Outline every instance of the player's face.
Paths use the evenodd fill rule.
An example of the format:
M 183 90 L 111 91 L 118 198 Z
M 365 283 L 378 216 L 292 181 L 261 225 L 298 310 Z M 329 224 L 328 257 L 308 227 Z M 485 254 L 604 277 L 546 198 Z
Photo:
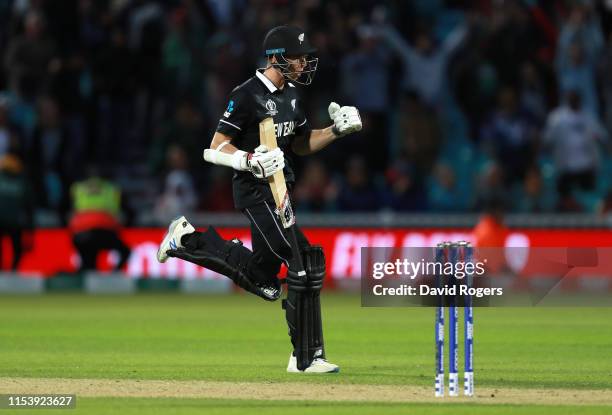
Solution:
M 307 65 L 307 55 L 301 55 L 303 56 L 284 57 L 289 65 L 290 72 L 289 77 L 293 80 L 298 79 Z

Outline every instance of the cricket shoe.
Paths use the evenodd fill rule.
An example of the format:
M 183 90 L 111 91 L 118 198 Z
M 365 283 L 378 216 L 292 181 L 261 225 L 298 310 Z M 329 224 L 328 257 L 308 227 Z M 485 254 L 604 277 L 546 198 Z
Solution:
M 183 248 L 181 241 L 182 236 L 195 232 L 195 228 L 188 222 L 184 216 L 182 216 L 172 221 L 170 225 L 169 224 L 168 230 L 163 239 L 157 252 L 157 259 L 160 263 L 164 263 L 168 258 L 167 251 L 173 249 Z
M 312 361 L 311 365 L 302 371 L 298 369 L 297 364 L 297 360 L 293 353 L 291 353 L 288 364 L 287 369 L 288 373 L 338 373 L 340 370 L 339 366 L 335 364 L 329 362 L 325 359 L 321 358 L 316 358 Z

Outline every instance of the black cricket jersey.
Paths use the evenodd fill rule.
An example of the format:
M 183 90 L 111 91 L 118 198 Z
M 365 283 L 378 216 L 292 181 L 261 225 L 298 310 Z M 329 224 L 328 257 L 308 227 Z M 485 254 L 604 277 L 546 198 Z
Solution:
M 231 92 L 227 108 L 219 122 L 216 131 L 224 134 L 232 138 L 231 144 L 241 150 L 252 153 L 256 147 L 260 145 L 259 124 L 265 118 L 272 117 L 274 121 L 278 145 L 284 153 L 285 160 L 284 175 L 289 189 L 296 180 L 292 166 L 292 153 L 291 145 L 296 136 L 310 135 L 310 127 L 305 115 L 298 91 L 294 84 L 286 81 L 283 89 L 279 89 L 258 70 L 255 75 L 237 87 Z M 233 197 L 236 208 L 241 209 L 252 206 L 265 200 L 274 200 L 267 179 L 257 179 L 250 171 L 235 171 L 233 178 Z

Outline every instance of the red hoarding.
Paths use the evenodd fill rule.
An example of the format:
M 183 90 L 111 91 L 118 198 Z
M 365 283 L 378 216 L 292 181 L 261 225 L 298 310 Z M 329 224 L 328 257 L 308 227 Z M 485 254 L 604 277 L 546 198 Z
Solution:
M 304 230 L 311 243 L 323 245 L 327 259 L 328 279 L 360 278 L 360 248 L 379 246 L 433 246 L 440 241 L 449 240 L 472 240 L 471 231 L 463 229 L 388 229 L 366 228 L 312 228 Z M 133 228 L 122 231 L 122 237 L 132 249 L 132 254 L 125 271 L 133 278 L 143 277 L 150 278 L 217 278 L 216 274 L 185 262 L 171 259 L 164 264 L 159 264 L 155 258 L 157 247 L 164 233 L 164 229 L 152 229 Z M 51 276 L 59 272 L 73 272 L 77 267 L 79 259 L 72 245 L 70 234 L 66 229 L 46 229 L 35 232 L 32 250 L 24 256 L 19 269 L 24 273 Z M 506 239 L 506 246 L 547 247 L 605 247 L 612 246 L 612 233 L 607 230 L 568 230 L 514 229 Z M 250 233 L 248 228 L 220 228 L 219 231 L 224 238 L 238 237 L 250 248 Z M 98 262 L 100 270 L 110 270 L 115 257 L 112 252 L 101 255 Z M 2 251 L 7 252 L 8 245 L 5 240 Z M 7 255 L 3 255 L 4 266 L 8 261 Z

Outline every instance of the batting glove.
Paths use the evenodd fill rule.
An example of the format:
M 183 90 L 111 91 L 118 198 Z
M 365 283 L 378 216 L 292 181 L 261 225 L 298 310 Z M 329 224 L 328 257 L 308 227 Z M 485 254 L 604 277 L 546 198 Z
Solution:
M 334 102 L 331 102 L 328 108 L 329 115 L 334 124 L 332 128 L 335 135 L 339 137 L 358 131 L 362 130 L 362 122 L 358 111 L 356 107 L 346 106 L 340 107 L 340 105 Z
M 272 176 L 275 173 L 283 169 L 285 165 L 284 154 L 280 148 L 278 147 L 271 151 L 264 145 L 261 145 L 256 148 L 254 153 L 248 153 L 246 159 L 247 169 L 256 177 L 262 179 Z

